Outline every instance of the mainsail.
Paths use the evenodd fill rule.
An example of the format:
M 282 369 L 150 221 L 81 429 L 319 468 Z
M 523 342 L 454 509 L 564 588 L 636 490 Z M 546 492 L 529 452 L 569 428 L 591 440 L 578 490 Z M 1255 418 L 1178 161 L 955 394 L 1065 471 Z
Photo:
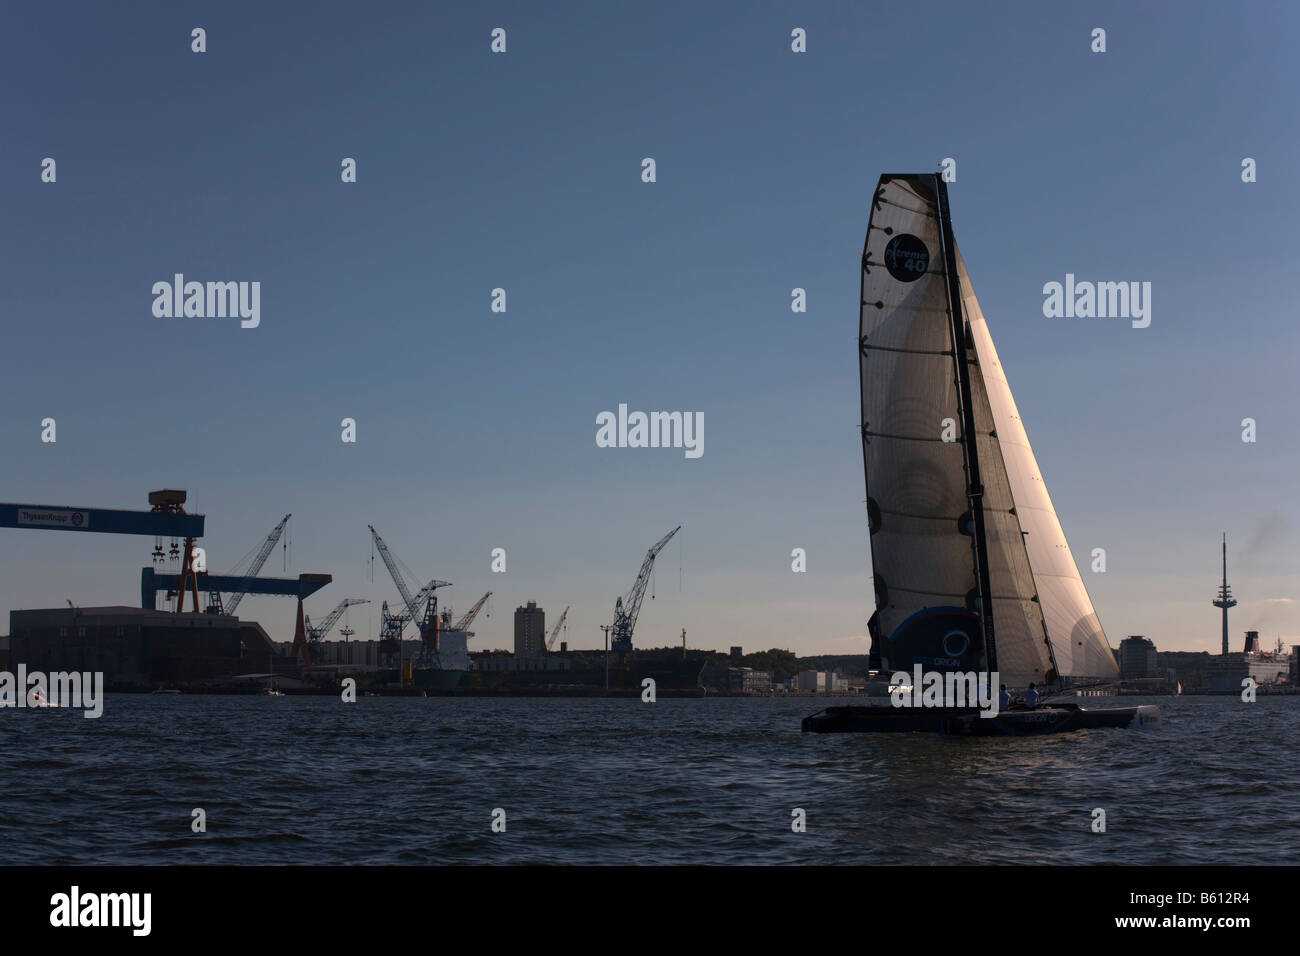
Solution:
M 890 669 L 983 669 L 993 662 L 1005 681 L 1016 687 L 1070 676 L 1117 677 L 1114 662 L 1051 505 L 963 263 L 940 214 L 946 207 L 946 185 L 935 175 L 882 176 L 876 192 L 864 247 L 859 339 L 864 463 L 877 610 L 871 625 L 883 666 Z M 956 262 L 956 282 L 951 281 L 946 260 Z

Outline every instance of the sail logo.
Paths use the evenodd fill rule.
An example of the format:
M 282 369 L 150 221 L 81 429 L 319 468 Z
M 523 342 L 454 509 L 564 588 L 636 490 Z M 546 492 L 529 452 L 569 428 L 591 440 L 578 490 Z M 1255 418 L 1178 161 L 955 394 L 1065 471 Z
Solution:
M 211 318 L 239 317 L 241 328 L 256 328 L 260 323 L 260 281 L 214 282 L 185 281 L 182 273 L 176 273 L 171 283 L 161 281 L 154 283 L 151 291 L 155 298 L 152 309 L 153 315 L 159 318 L 184 317 Z
M 102 716 L 104 699 L 103 689 L 104 677 L 103 672 L 29 672 L 25 664 L 19 663 L 16 673 L 0 670 L 0 708 L 33 708 L 64 707 L 84 709 L 84 718 L 93 719 Z
M 920 664 L 915 664 L 912 673 L 901 671 L 894 674 L 891 680 L 890 698 L 893 707 L 946 708 L 979 708 L 981 718 L 993 718 L 999 713 L 996 688 L 999 681 L 999 672 L 959 671 L 923 671 Z
M 1151 282 L 1076 282 L 1074 274 L 1067 272 L 1064 284 L 1053 281 L 1045 284 L 1042 291 L 1044 295 L 1043 314 L 1049 318 L 1129 318 L 1133 328 L 1147 328 L 1151 321 Z
M 926 271 L 929 265 L 929 252 L 923 241 L 911 234 L 900 234 L 891 239 L 885 250 L 884 261 L 887 269 L 894 278 L 903 282 L 913 282 L 920 278 Z
M 595 437 L 597 446 L 603 448 L 683 448 L 687 459 L 700 458 L 703 453 L 703 412 L 628 412 L 626 403 L 619 403 L 617 415 L 609 411 L 602 411 L 596 417 L 596 423 L 599 427 Z

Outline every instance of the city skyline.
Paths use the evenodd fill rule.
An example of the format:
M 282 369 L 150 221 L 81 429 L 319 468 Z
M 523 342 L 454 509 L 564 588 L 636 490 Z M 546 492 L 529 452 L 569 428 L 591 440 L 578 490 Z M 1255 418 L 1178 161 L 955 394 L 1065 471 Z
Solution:
M 570 604 L 569 647 L 595 648 L 650 545 L 678 523 L 636 627 L 637 646 L 730 647 L 865 655 L 872 600 L 858 415 L 856 266 L 873 187 L 880 172 L 935 171 L 951 156 L 953 226 L 1066 536 L 1111 645 L 1141 633 L 1163 650 L 1219 650 L 1219 534 L 1227 532 L 1233 649 L 1247 629 L 1299 642 L 1296 473 L 1293 291 L 1297 198 L 1286 168 L 1300 134 L 1278 119 L 1299 76 L 1288 46 L 1300 18 L 1290 7 L 1138 9 L 1112 5 L 1065 15 L 1027 5 L 990 11 L 954 7 L 924 26 L 903 10 L 595 9 L 569 24 L 522 5 L 484 14 L 394 6 L 359 26 L 336 4 L 308 13 L 158 6 L 127 24 L 106 9 L 79 10 L 74 44 L 55 10 L 16 10 L 3 43 L 8 147 L 0 156 L 8 348 L 0 389 L 5 501 L 143 510 L 149 490 L 184 487 L 207 522 L 208 567 L 227 571 L 289 511 L 292 564 L 273 554 L 262 574 L 328 572 L 335 581 L 306 605 L 317 619 L 346 596 L 372 600 L 348 615 L 357 638 L 379 636 L 379 603 L 398 599 L 381 564 L 370 581 L 368 523 L 418 575 L 455 582 L 438 597 L 462 611 L 491 589 L 494 615 L 476 621 L 474 650 L 511 646 L 509 610 L 532 599 L 553 613 Z M 77 605 L 135 604 L 151 541 L 11 530 L 2 534 L 0 612 Z M 1151 323 L 1045 316 L 1043 286 L 1066 279 L 1150 282 Z M 260 282 L 260 320 L 155 316 L 153 287 L 179 273 L 195 280 Z M 600 447 L 598 417 L 621 406 L 707 418 L 703 451 Z M 293 601 L 249 597 L 239 610 L 280 640 L 293 635 Z M 489 54 L 491 28 L 508 29 L 508 52 Z M 190 52 L 190 28 L 207 29 L 207 53 Z M 1107 29 L 1107 52 L 1089 50 L 1093 28 Z M 341 161 L 356 158 L 357 182 L 340 181 Z M 807 30 L 807 53 L 791 52 L 794 27 Z M 494 548 L 506 549 L 507 573 L 490 572 Z M 57 181 L 41 182 L 43 158 L 57 159 Z M 792 549 L 806 550 L 807 573 L 791 572 Z M 1242 182 L 1242 159 L 1258 162 L 1258 182 Z M 357 443 L 340 441 L 343 419 L 356 420 Z M 1091 572 L 1093 548 L 1106 549 L 1106 573 Z M 806 290 L 807 312 L 791 312 L 793 289 Z M 45 418 L 57 421 L 57 442 L 40 441 Z M 656 159 L 656 182 L 642 182 L 643 158 Z M 507 290 L 507 311 L 491 311 L 496 288 Z

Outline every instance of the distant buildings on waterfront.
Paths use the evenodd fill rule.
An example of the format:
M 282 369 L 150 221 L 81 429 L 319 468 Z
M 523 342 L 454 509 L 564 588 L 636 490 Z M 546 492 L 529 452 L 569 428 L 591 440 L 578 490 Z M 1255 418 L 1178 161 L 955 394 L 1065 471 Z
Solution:
M 705 666 L 700 673 L 700 685 L 712 693 L 730 695 L 770 694 L 772 690 L 772 676 L 770 672 L 743 666 Z
M 750 652 L 733 645 L 724 652 L 682 647 L 644 648 L 625 656 L 602 649 L 546 651 L 545 609 L 528 600 L 514 614 L 515 651 L 468 651 L 472 631 L 440 627 L 436 647 L 417 640 L 402 640 L 400 653 L 378 640 L 327 640 L 307 644 L 305 654 L 290 641 L 272 642 L 258 623 L 220 614 L 182 614 L 130 607 L 71 607 L 11 612 L 9 636 L 0 636 L 0 671 L 16 662 L 40 671 L 101 671 L 110 690 L 135 690 L 162 686 L 198 689 L 271 675 L 325 685 L 349 675 L 371 684 L 395 683 L 398 666 L 437 670 L 442 684 L 469 691 L 490 692 L 575 691 L 639 691 L 645 678 L 653 679 L 659 691 L 723 696 L 812 695 L 851 695 L 864 692 L 868 672 L 865 654 L 799 658 L 787 649 Z M 1265 648 L 1258 631 L 1250 630 L 1230 653 L 1161 652 L 1146 635 L 1128 635 L 1114 651 L 1122 683 L 1118 693 L 1141 694 L 1192 693 L 1239 694 L 1252 683 L 1261 694 L 1300 692 L 1300 646 Z
M 1144 679 L 1158 676 L 1157 651 L 1153 642 L 1141 635 L 1133 635 L 1126 638 L 1121 642 L 1118 655 L 1118 662 L 1122 679 Z
M 526 605 L 517 608 L 514 615 L 514 653 L 516 657 L 521 658 L 540 656 L 545 652 L 545 610 L 538 607 L 535 601 L 528 601 Z
M 864 678 L 855 679 L 847 678 L 830 671 L 806 670 L 784 680 L 774 680 L 772 672 L 744 666 L 706 666 L 701 672 L 700 683 L 712 693 L 731 695 L 764 695 L 789 693 L 812 694 L 849 693 L 860 688 L 865 682 Z

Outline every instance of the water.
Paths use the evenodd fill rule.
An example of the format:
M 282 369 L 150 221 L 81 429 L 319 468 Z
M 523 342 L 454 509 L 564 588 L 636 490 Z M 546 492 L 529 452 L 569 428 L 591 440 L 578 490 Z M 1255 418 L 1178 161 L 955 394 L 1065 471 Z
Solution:
M 1299 779 L 1300 697 L 1264 698 L 1250 705 L 1233 698 L 1124 698 L 1122 704 L 1157 703 L 1165 719 L 1159 729 L 1090 731 L 1033 739 L 958 739 L 924 735 L 802 735 L 798 720 L 823 704 L 806 699 L 614 700 L 363 698 L 353 705 L 322 697 L 110 695 L 102 719 L 87 720 L 77 711 L 0 711 L 0 840 L 8 864 L 651 863 L 1087 863 L 1091 864 L 1300 863 L 1300 809 L 1293 798 Z M 207 833 L 191 833 L 191 810 L 206 810 Z M 791 832 L 793 808 L 807 811 L 807 833 Z M 1106 810 L 1107 833 L 1090 831 L 1095 807 Z M 506 833 L 491 832 L 493 808 L 506 810 Z

